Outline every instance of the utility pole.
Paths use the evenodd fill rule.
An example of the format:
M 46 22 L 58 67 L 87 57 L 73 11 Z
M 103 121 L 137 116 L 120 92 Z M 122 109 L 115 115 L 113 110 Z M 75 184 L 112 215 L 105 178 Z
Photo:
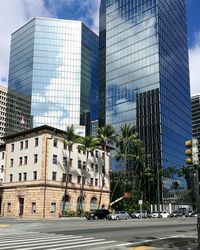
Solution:
M 198 240 L 197 238 L 198 245 L 198 249 L 200 249 L 200 209 L 199 184 L 199 168 L 198 149 L 198 141 L 197 139 L 193 139 L 185 142 L 186 148 L 186 153 L 187 157 L 186 162 L 189 166 L 195 169 L 195 181 L 194 186 L 196 196 L 196 200 L 197 218 L 197 226 Z

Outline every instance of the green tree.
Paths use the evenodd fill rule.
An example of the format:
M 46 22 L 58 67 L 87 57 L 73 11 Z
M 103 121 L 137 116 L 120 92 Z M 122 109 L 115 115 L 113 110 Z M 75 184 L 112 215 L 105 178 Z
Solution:
M 104 152 L 104 164 L 102 169 L 102 163 L 100 167 L 101 183 L 100 195 L 98 205 L 98 209 L 100 208 L 102 197 L 103 189 L 105 180 L 106 168 L 105 170 L 106 164 L 106 153 L 109 147 L 113 145 L 115 140 L 115 132 L 114 128 L 110 125 L 109 124 L 104 127 L 99 128 L 98 131 L 98 142 L 103 150 Z
M 130 165 L 134 161 L 138 160 L 137 157 L 136 146 L 140 141 L 137 134 L 134 126 L 128 125 L 126 124 L 121 127 L 119 132 L 116 136 L 116 140 L 115 149 L 116 153 L 115 154 L 115 158 L 119 163 L 121 165 L 120 174 L 118 178 L 119 179 L 115 181 L 115 185 L 113 187 L 111 197 L 111 202 L 113 198 L 117 188 L 123 178 L 123 174 L 130 170 Z M 131 169 L 132 172 L 134 170 L 132 169 Z
M 65 188 L 64 192 L 63 201 L 62 214 L 64 214 L 67 200 L 68 183 L 69 179 L 69 172 L 71 164 L 70 162 L 71 156 L 71 154 L 73 150 L 73 146 L 78 140 L 79 136 L 75 135 L 74 130 L 73 124 L 71 127 L 67 127 L 67 130 L 65 134 L 65 139 L 64 143 L 68 151 L 68 155 L 67 162 L 66 166 L 60 165 L 63 169 L 66 175 L 66 179 L 62 181 L 65 181 Z
M 79 146 L 78 144 L 78 149 L 84 151 L 82 152 L 86 152 L 86 168 L 84 171 L 82 164 L 81 167 L 81 176 L 82 174 L 81 183 L 80 194 L 78 210 L 79 210 L 81 217 L 83 213 L 83 206 L 84 196 L 84 192 L 83 194 L 84 189 L 86 174 L 88 163 L 89 157 L 89 153 L 93 153 L 95 149 L 97 149 L 99 146 L 97 138 L 96 138 L 91 135 L 87 135 L 89 136 L 81 137 L 80 137 L 78 141 L 80 144 Z

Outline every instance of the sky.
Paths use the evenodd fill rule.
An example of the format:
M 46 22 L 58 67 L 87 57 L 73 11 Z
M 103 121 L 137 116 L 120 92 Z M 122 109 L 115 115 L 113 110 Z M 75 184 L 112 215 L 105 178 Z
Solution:
M 79 20 L 83 21 L 84 23 L 96 33 L 98 33 L 98 21 L 100 0 L 0 0 L 0 85 L 7 85 L 8 74 L 9 56 L 11 33 L 13 32 L 35 16 L 55 18 L 59 18 Z M 200 0 L 187 0 L 187 10 L 188 32 L 189 52 L 190 74 L 191 94 L 200 94 L 200 28 Z

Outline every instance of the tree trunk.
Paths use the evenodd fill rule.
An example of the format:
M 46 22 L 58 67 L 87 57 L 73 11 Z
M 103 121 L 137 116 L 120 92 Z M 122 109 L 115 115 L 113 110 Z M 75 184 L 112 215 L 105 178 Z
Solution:
M 66 199 L 65 201 L 67 195 L 68 187 L 69 173 L 70 165 L 71 151 L 70 149 L 69 152 L 69 158 L 67 163 L 67 167 L 65 172 L 66 172 L 65 187 L 64 194 L 63 199 L 64 197 L 63 202 L 62 215 L 64 215 L 64 212 L 66 211 L 64 211 L 66 203 Z
M 99 199 L 98 208 L 99 210 L 101 203 L 102 198 L 104 183 L 105 177 L 105 173 L 102 172 L 102 165 L 101 167 L 101 186 Z M 106 160 L 106 144 L 104 144 L 104 168 L 106 172 L 106 163 L 105 165 L 106 161 L 105 158 Z

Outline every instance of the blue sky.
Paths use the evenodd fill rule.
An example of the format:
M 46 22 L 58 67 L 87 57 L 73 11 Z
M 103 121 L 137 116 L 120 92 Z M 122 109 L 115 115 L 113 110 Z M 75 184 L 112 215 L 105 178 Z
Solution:
M 8 72 L 9 55 L 10 39 L 11 33 L 20 27 L 33 17 L 38 16 L 42 16 L 56 18 L 60 18 L 81 20 L 91 28 L 94 32 L 98 33 L 98 15 L 100 0 L 0 0 L 0 71 L 0 83 L 6 85 Z M 192 94 L 200 93 L 200 73 L 199 75 L 200 53 L 200 0 L 187 0 L 188 26 L 189 55 L 190 61 L 190 74 L 191 90 Z

